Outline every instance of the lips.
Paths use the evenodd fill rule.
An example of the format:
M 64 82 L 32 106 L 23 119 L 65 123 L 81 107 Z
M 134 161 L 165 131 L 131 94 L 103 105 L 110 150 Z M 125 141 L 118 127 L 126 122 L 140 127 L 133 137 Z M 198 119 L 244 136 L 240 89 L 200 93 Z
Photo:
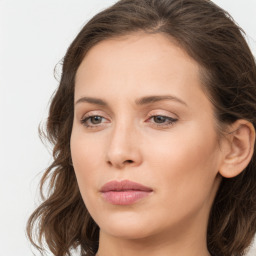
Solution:
M 150 195 L 153 190 L 149 187 L 147 187 L 141 184 L 127 180 L 122 180 L 124 181 L 111 181 L 107 183 L 101 188 L 100 192 L 102 193 L 102 197 L 108 202 L 115 205 L 129 205 L 134 203 L 141 199 L 146 197 Z

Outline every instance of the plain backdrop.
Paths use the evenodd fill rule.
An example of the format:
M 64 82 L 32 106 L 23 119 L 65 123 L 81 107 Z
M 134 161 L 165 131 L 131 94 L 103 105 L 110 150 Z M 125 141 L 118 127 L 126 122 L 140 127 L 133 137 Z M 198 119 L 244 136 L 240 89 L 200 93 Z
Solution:
M 0 203 L 0 256 L 33 255 L 25 234 L 26 219 L 39 202 L 38 185 L 41 174 L 51 161 L 50 150 L 43 145 L 38 136 L 38 125 L 46 119 L 50 98 L 59 83 L 54 77 L 54 67 L 62 59 L 68 46 L 82 27 L 94 14 L 115 2 L 117 2 L 113 0 L 5 0 L 0 0 L 0 167 Z M 247 34 L 247 39 L 255 56 L 256 54 L 256 0 L 213 0 L 230 13 Z M 252 248 L 248 255 L 256 255 L 256 249 Z

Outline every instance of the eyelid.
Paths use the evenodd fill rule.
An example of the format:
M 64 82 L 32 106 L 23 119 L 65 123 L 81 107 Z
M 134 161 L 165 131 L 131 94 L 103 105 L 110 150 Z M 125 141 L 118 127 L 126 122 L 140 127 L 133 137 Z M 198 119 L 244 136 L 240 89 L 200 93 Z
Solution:
M 179 119 L 179 116 L 175 113 L 160 109 L 156 110 L 154 110 L 148 113 L 150 114 L 147 115 L 147 119 L 148 117 L 157 116 L 164 116 L 169 117 L 173 119 Z
M 153 118 L 154 117 L 164 117 L 165 121 L 168 121 L 166 122 L 160 123 L 154 122 L 149 125 L 151 125 L 164 128 L 167 127 L 171 126 L 179 120 L 177 118 L 173 118 L 165 115 L 154 115 L 150 116 L 147 120 L 149 120 Z
M 106 119 L 110 119 L 111 118 L 107 117 L 109 115 L 107 115 L 100 110 L 91 110 L 93 111 L 89 111 L 84 114 L 80 119 L 81 120 L 85 119 L 87 117 L 96 116 L 100 116 Z

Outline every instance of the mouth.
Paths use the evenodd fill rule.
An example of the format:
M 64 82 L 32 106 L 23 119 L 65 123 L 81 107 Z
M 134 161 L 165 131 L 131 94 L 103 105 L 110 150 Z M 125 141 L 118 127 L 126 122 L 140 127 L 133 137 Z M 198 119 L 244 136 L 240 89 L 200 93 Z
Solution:
M 109 203 L 116 205 L 129 205 L 134 203 L 148 196 L 152 193 L 153 189 L 145 186 L 141 184 L 127 180 L 122 180 L 124 181 L 111 181 L 107 183 L 102 187 L 100 191 L 104 200 L 105 200 Z

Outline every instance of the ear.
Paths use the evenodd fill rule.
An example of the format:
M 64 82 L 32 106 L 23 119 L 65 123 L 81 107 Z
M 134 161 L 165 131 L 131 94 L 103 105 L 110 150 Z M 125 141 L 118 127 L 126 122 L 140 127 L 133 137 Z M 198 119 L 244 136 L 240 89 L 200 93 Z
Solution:
M 250 161 L 252 157 L 254 151 L 255 137 L 255 130 L 253 124 L 243 119 L 240 119 L 235 122 L 229 126 L 227 136 L 225 136 L 224 143 L 222 143 L 222 159 L 221 163 L 219 167 L 219 172 L 223 177 L 230 178 L 234 177 L 238 175 L 246 168 Z

